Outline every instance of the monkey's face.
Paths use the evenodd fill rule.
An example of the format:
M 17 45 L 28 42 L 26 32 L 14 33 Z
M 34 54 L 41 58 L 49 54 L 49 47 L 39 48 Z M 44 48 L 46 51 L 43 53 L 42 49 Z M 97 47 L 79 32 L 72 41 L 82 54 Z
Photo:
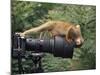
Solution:
M 83 44 L 84 40 L 81 33 L 80 25 L 76 25 L 76 26 L 71 28 L 68 33 L 68 38 L 73 41 L 74 41 L 77 47 L 79 47 Z

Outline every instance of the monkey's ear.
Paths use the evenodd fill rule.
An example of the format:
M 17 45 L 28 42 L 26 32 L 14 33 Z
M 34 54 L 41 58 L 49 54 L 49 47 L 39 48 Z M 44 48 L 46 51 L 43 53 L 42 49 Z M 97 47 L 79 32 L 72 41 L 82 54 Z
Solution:
M 80 28 L 80 25 L 76 25 L 77 28 Z

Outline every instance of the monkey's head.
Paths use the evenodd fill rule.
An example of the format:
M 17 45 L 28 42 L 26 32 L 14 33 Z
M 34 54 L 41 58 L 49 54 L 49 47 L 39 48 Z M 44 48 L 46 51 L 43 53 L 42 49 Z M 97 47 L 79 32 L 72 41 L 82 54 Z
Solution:
M 84 40 L 81 33 L 80 25 L 75 25 L 77 26 L 72 26 L 68 31 L 67 39 L 71 42 L 75 42 L 77 48 L 78 47 L 79 47 L 83 44 Z

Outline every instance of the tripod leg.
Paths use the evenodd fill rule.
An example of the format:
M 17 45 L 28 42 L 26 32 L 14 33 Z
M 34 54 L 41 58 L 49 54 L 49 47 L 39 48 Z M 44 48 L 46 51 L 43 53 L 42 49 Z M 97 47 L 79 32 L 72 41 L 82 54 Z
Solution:
M 18 58 L 18 66 L 19 72 L 18 70 L 19 74 L 24 73 L 22 65 L 22 62 L 20 53 L 19 51 Z

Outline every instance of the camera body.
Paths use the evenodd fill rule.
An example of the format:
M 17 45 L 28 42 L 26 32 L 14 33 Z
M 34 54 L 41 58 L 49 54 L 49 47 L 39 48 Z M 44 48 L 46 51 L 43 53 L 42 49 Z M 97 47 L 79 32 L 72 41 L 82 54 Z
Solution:
M 27 38 L 21 37 L 17 34 L 18 35 L 14 35 L 13 38 L 13 45 L 12 43 L 13 49 L 16 48 L 20 48 L 22 50 L 29 51 L 33 51 L 37 53 L 38 52 L 44 52 L 53 54 L 55 57 L 70 58 L 74 57 L 73 56 L 73 53 L 75 45 L 75 43 L 74 42 L 69 44 L 63 37 L 57 36 L 56 36 L 52 39 L 39 39 Z

